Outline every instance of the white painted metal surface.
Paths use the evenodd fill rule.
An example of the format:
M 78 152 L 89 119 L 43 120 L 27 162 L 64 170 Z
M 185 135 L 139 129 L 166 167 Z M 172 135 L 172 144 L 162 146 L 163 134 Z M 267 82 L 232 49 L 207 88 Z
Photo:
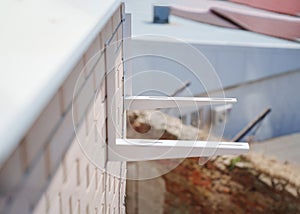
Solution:
M 234 98 L 220 98 L 198 97 L 169 97 L 149 96 L 132 96 L 128 97 L 125 97 L 125 101 L 124 106 L 125 110 L 135 110 L 133 109 L 140 110 L 145 109 L 166 108 L 181 108 L 195 106 L 199 107 L 201 106 L 219 104 L 234 103 L 238 101 Z
M 163 159 L 197 157 L 207 157 L 219 155 L 236 155 L 240 154 L 247 153 L 249 149 L 248 143 L 225 142 L 209 141 L 195 141 L 173 140 L 158 140 L 136 139 L 117 139 L 116 143 L 117 145 L 117 150 L 110 156 L 110 160 L 121 161 L 119 160 L 134 161 L 152 160 Z
M 86 50 L 93 39 L 119 5 L 120 1 L 116 0 L 105 1 L 105 0 L 72 1 L 66 0 L 50 0 L 14 1 L 6 0 L 0 2 L 0 28 L 2 33 L 0 35 L 0 65 L 1 69 L 0 88 L 0 112 L 1 116 L 0 125 L 0 165 L 10 155 L 42 110 L 47 104 L 58 88 L 68 75 L 74 65 L 80 58 Z
M 136 139 L 128 139 L 124 133 L 122 138 L 118 138 L 117 130 L 115 129 L 116 133 L 113 135 L 116 136 L 115 141 L 109 139 L 109 149 L 108 160 L 113 161 L 141 161 L 163 159 L 195 157 L 209 157 L 219 155 L 234 155 L 246 153 L 249 149 L 248 143 L 225 142 L 211 141 L 198 141 L 197 139 L 188 141 L 186 140 L 170 140 Z M 141 109 L 166 108 L 175 107 L 186 107 L 197 104 L 206 105 L 230 103 L 236 102 L 236 98 L 215 98 L 199 97 L 195 98 L 191 97 L 161 97 L 135 96 L 124 98 L 125 102 L 123 112 L 124 116 L 126 114 L 126 110 Z M 122 130 L 126 130 L 124 126 Z

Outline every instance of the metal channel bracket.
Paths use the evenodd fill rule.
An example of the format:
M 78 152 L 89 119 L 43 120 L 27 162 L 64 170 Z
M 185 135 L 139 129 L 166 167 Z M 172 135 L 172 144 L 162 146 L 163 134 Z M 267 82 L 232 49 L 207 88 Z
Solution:
M 207 157 L 219 155 L 235 155 L 247 153 L 249 149 L 248 143 L 240 142 L 224 142 L 212 141 L 166 140 L 140 139 L 129 139 L 125 136 L 122 138 L 117 138 L 113 147 L 113 149 L 109 155 L 109 159 L 112 160 L 139 161 L 163 159 L 194 157 Z M 196 97 L 166 97 L 130 96 L 124 98 L 124 108 L 123 114 L 126 115 L 126 110 L 143 109 L 168 108 L 179 107 L 187 107 L 195 105 L 200 106 L 217 104 L 232 103 L 236 102 L 236 98 L 224 98 L 226 99 L 218 98 Z
M 124 50 L 128 48 L 130 39 L 126 45 L 122 40 L 123 46 L 123 51 L 120 64 L 112 69 L 110 67 L 106 70 L 107 98 L 107 125 L 108 161 L 139 161 L 163 159 L 175 158 L 198 157 L 207 157 L 215 155 L 219 155 L 240 154 L 248 152 L 249 148 L 248 143 L 236 142 L 193 141 L 181 140 L 162 140 L 140 139 L 126 139 L 126 110 L 143 109 L 172 108 L 177 107 L 201 106 L 219 104 L 235 103 L 237 100 L 234 98 L 219 98 L 197 97 L 171 97 L 149 96 L 131 96 L 131 90 L 128 90 L 132 85 L 125 85 L 124 76 L 124 69 L 128 69 L 131 67 L 124 64 L 123 60 L 128 50 Z M 123 37 L 131 37 L 129 30 L 131 17 L 123 11 L 123 15 L 121 24 L 123 31 Z M 108 49 L 105 51 L 106 65 L 115 64 L 114 52 Z M 125 87 L 127 95 L 124 95 Z M 115 72 L 107 72 L 113 70 Z

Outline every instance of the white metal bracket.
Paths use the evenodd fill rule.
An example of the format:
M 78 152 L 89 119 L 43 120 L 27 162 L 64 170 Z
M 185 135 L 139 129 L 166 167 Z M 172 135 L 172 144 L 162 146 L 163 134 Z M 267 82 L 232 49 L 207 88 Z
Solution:
M 237 154 L 246 153 L 249 149 L 248 143 L 208 141 L 167 140 L 133 139 L 126 139 L 126 124 L 125 122 L 127 110 L 142 109 L 149 109 L 183 107 L 233 103 L 236 102 L 236 98 L 219 98 L 197 97 L 175 97 L 141 96 L 125 96 L 124 91 L 126 87 L 127 94 L 131 94 L 129 90 L 130 86 L 124 86 L 124 68 L 129 69 L 124 65 L 123 60 L 127 50 L 118 52 L 114 44 L 106 44 L 108 45 L 105 51 L 106 67 L 107 103 L 107 129 L 108 161 L 139 161 L 174 158 L 197 157 L 208 157 L 214 155 Z M 124 29 L 130 29 L 130 15 L 123 13 L 124 17 L 122 19 L 123 32 L 123 37 L 130 37 L 130 33 Z M 123 44 L 124 48 L 130 44 Z
M 129 96 L 124 98 L 124 106 L 125 110 L 141 110 L 146 109 L 167 108 L 181 108 L 194 106 L 198 106 L 198 107 L 206 105 L 220 104 L 229 103 L 233 103 L 237 101 L 235 98 L 219 98 L 197 97 L 170 97 L 150 96 Z
M 122 138 L 116 138 L 115 144 L 113 141 L 109 146 L 110 147 L 109 160 L 114 160 L 139 161 L 163 159 L 194 157 L 206 157 L 220 155 L 228 155 L 230 154 L 235 155 L 248 152 L 249 148 L 248 143 L 234 142 L 203 141 L 191 140 L 164 140 L 142 139 L 128 139 L 125 134 Z M 124 108 L 123 114 L 126 115 L 126 110 L 141 109 L 169 108 L 178 107 L 188 107 L 196 104 L 199 106 L 217 104 L 232 103 L 236 102 L 236 98 L 229 98 L 221 99 L 223 98 L 191 97 L 165 97 L 132 96 L 124 98 Z

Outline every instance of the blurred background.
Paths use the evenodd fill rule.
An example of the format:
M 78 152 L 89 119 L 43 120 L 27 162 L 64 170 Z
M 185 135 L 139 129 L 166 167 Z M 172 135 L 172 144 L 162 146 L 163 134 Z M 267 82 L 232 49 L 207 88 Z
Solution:
M 128 177 L 136 179 L 128 180 L 126 203 L 128 213 L 294 213 L 300 212 L 300 201 L 299 197 L 300 183 L 299 171 L 300 167 L 300 116 L 298 112 L 300 101 L 298 97 L 300 76 L 300 3 L 292 0 L 275 2 L 267 0 L 261 1 L 236 0 L 228 1 L 205 0 L 165 1 L 146 0 L 142 1 L 126 0 L 126 12 L 131 13 L 133 38 L 130 55 L 142 55 L 126 62 L 131 69 L 130 78 L 133 95 L 236 97 L 239 101 L 235 104 L 179 109 L 169 109 L 161 110 L 165 116 L 155 116 L 158 111 L 138 111 L 128 112 L 127 129 L 127 138 L 139 138 L 182 139 L 183 131 L 186 138 L 194 139 L 195 131 L 200 139 L 220 137 L 228 141 L 246 141 L 250 143 L 250 154 L 239 156 L 228 156 L 199 160 L 194 158 L 183 160 L 151 161 L 128 164 Z M 185 66 L 195 54 L 201 59 L 190 68 Z M 175 52 L 178 56 L 178 62 L 170 58 L 157 56 L 173 56 Z M 174 129 L 174 127 L 184 127 L 184 129 Z M 154 57 L 147 53 L 156 53 Z M 177 167 L 167 168 L 172 165 Z

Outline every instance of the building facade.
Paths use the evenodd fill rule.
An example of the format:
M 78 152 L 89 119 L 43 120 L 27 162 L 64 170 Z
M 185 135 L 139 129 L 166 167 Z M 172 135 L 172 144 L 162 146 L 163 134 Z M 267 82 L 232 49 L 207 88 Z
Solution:
M 108 63 L 117 63 L 122 64 L 124 19 L 124 5 L 117 1 L 112 1 L 102 12 L 99 23 L 93 27 L 94 35 L 89 35 L 90 40 L 82 53 L 74 51 L 73 55 L 79 56 L 71 69 L 65 71 L 67 74 L 36 119 L 27 129 L 26 133 L 13 149 L 2 163 L 0 173 L 0 213 L 110 213 L 125 213 L 126 162 L 107 162 L 107 135 L 110 131 L 107 127 L 107 112 L 106 108 L 107 102 L 106 76 Z M 118 49 L 108 57 L 105 48 L 113 42 L 118 43 Z M 94 6 L 106 5 L 102 1 Z M 82 34 L 83 41 L 87 34 Z M 80 12 L 86 12 L 84 7 Z M 75 51 L 78 44 L 74 44 Z M 124 71 L 119 71 L 122 75 Z M 96 152 L 93 156 L 92 151 Z

